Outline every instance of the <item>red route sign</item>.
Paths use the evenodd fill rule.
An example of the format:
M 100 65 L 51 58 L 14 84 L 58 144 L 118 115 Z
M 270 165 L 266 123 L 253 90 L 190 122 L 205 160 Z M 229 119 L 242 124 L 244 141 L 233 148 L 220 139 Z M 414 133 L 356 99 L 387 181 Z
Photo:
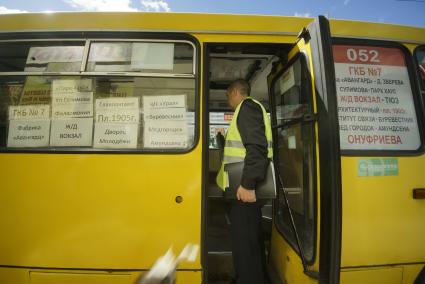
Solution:
M 356 64 L 364 64 L 377 65 L 394 66 L 405 67 L 406 65 L 404 55 L 402 51 L 398 48 L 390 48 L 371 46 L 365 46 L 333 45 L 333 55 L 335 63 Z

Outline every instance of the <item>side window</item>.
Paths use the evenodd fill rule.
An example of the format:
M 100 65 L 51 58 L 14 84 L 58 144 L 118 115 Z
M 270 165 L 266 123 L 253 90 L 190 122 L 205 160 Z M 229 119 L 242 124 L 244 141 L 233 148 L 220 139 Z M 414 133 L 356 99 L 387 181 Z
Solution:
M 395 151 L 414 152 L 419 150 L 422 144 L 418 123 L 417 104 L 417 95 L 412 87 L 411 82 L 406 54 L 401 47 L 385 47 L 369 45 L 357 45 L 335 44 L 333 48 L 335 66 L 340 132 L 340 142 L 341 150 L 358 151 L 377 151 L 381 154 Z
M 425 88 L 425 46 L 421 46 L 417 48 L 415 52 L 416 56 L 417 63 L 419 70 L 420 77 L 422 80 L 423 81 L 422 88 Z
M 82 64 L 85 41 L 62 41 L 48 42 L 40 41 L 38 42 L 4 42 L 0 43 L 0 72 L 79 72 Z
M 416 59 L 418 68 L 419 75 L 422 82 L 421 83 L 421 90 L 423 107 L 424 111 L 425 109 L 425 46 L 421 46 L 416 49 L 415 54 Z
M 70 44 L 60 47 L 57 43 L 41 42 L 21 42 L 22 48 L 17 48 L 16 43 L 3 43 L 0 47 L 8 56 L 0 58 L 0 148 L 4 150 L 59 150 L 64 151 L 87 150 L 141 150 L 154 151 L 190 149 L 194 145 L 195 137 L 195 93 L 194 50 L 193 45 L 187 42 L 154 42 L 119 42 L 109 43 L 92 41 L 90 45 L 83 42 L 76 46 Z M 83 57 L 83 53 L 88 54 L 88 63 Z M 86 45 L 91 52 L 83 52 Z M 50 70 L 59 74 L 52 76 Z
M 107 72 L 133 72 L 156 73 L 189 74 L 193 74 L 193 68 L 194 64 L 193 57 L 193 47 L 187 43 L 153 42 L 93 42 L 90 47 L 90 50 L 87 67 L 87 71 L 92 72 L 106 71 Z
M 315 177 L 314 124 L 298 122 L 277 129 L 277 149 L 275 149 L 276 162 L 281 180 L 288 197 L 289 205 L 293 213 L 296 228 L 301 240 L 301 245 L 308 262 L 313 260 L 315 248 Z M 273 84 L 274 106 L 278 125 L 313 113 L 311 86 L 304 57 L 300 55 L 277 79 Z M 286 239 L 296 247 L 296 241 L 292 231 L 288 210 L 283 195 L 279 193 L 276 223 L 279 229 L 284 235 Z

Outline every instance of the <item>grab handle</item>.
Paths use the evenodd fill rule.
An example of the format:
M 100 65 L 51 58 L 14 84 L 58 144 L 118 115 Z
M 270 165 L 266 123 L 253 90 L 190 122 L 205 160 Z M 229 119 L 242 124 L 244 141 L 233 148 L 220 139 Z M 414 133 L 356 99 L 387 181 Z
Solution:
M 413 198 L 416 199 L 425 199 L 425 188 L 417 188 L 413 189 Z

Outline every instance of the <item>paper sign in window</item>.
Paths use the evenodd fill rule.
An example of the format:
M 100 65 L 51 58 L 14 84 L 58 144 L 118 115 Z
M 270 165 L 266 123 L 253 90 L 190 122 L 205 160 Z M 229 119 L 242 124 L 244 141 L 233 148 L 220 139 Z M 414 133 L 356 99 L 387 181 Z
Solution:
M 92 90 L 92 80 L 90 79 L 57 79 L 59 80 L 54 80 L 52 84 L 52 93 L 55 94 L 64 93 L 68 94 L 78 92 L 91 92 Z
M 94 137 L 94 147 L 99 148 L 137 148 L 140 115 L 139 102 L 139 97 L 132 97 L 130 98 L 115 98 L 97 99 L 95 106 L 96 112 L 95 119 L 96 121 Z
M 49 145 L 50 120 L 11 120 L 9 123 L 9 128 L 7 146 L 10 147 L 45 147 Z
M 132 43 L 131 70 L 141 70 L 145 69 L 158 70 L 173 70 L 174 60 L 174 44 L 170 43 Z
M 75 119 L 52 120 L 50 146 L 70 146 L 77 147 L 92 146 L 92 140 L 93 118 L 73 118 Z
M 96 123 L 95 127 L 94 148 L 137 148 L 139 124 L 135 123 L 127 123 L 125 124 L 121 123 L 117 124 L 111 123 Z
M 9 120 L 48 120 L 50 117 L 50 105 L 25 105 L 21 106 L 9 106 Z
M 22 106 L 9 106 L 9 120 L 8 141 L 7 143 L 8 147 L 43 147 L 48 146 L 49 142 L 50 124 L 50 105 L 24 105 Z
M 175 95 L 173 96 L 147 96 L 143 97 L 144 127 L 144 146 L 147 148 L 187 148 L 189 138 L 188 131 L 188 124 L 186 116 L 186 95 Z
M 143 111 L 145 120 L 156 120 L 165 119 L 163 120 L 171 119 L 186 120 L 186 95 L 165 95 L 161 96 L 143 96 Z M 157 117 L 155 115 L 161 114 L 162 112 L 163 116 Z
M 89 117 L 93 117 L 93 93 L 90 91 L 92 87 L 91 84 L 91 80 L 57 80 L 53 81 L 52 92 L 52 119 L 60 119 Z
M 178 121 L 162 121 L 158 123 L 154 121 L 145 121 L 144 128 L 144 146 L 148 148 L 186 148 L 188 140 L 188 131 L 186 122 Z
M 93 92 L 83 92 L 85 93 L 63 94 L 57 94 L 53 96 L 52 105 L 52 119 L 61 119 L 83 117 L 93 117 Z

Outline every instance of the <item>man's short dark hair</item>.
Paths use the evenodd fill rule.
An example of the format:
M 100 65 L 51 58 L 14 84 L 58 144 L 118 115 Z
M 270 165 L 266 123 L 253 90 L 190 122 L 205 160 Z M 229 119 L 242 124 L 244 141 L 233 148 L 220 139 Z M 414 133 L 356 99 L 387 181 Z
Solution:
M 249 84 L 246 80 L 242 79 L 238 79 L 234 81 L 229 85 L 228 90 L 238 89 L 242 95 L 246 96 L 250 96 L 250 91 L 251 89 Z

